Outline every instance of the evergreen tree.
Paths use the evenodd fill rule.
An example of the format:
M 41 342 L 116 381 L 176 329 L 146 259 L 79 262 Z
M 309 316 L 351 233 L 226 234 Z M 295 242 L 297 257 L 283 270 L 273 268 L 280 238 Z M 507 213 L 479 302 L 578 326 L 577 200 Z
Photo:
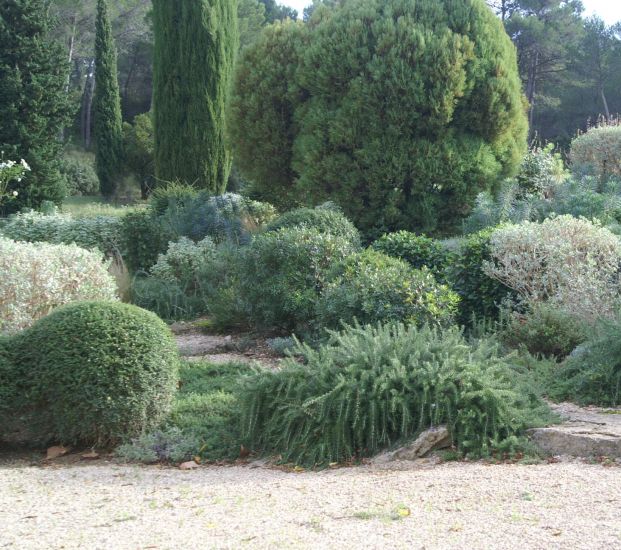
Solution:
M 106 0 L 98 0 L 97 11 L 95 51 L 95 70 L 96 86 L 93 104 L 94 114 L 94 129 L 96 153 L 96 168 L 100 183 L 100 189 L 103 196 L 107 198 L 114 196 L 118 185 L 119 169 L 122 157 L 123 134 L 119 87 L 117 73 L 117 55 L 108 14 Z
M 178 180 L 205 188 L 217 195 L 225 190 L 231 166 L 231 156 L 225 140 L 225 117 L 226 103 L 238 44 L 236 0 L 153 0 L 153 7 L 155 40 L 153 109 L 154 113 L 156 177 L 164 181 Z
M 68 69 L 65 55 L 59 45 L 47 39 L 50 25 L 46 0 L 3 0 L 0 4 L 0 148 L 5 160 L 26 160 L 33 170 L 20 182 L 13 182 L 10 189 L 19 193 L 17 199 L 9 202 L 6 208 L 14 210 L 24 207 L 38 208 L 44 200 L 60 203 L 65 195 L 64 182 L 58 169 L 58 161 L 62 148 L 60 137 L 62 129 L 70 121 L 70 110 L 65 91 Z

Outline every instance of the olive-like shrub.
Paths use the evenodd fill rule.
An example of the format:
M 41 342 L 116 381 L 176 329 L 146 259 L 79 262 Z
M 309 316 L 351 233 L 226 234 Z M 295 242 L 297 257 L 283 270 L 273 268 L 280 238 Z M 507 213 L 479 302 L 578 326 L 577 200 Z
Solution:
M 292 461 L 307 466 L 325 466 L 334 462 L 345 462 L 372 455 L 399 442 L 409 440 L 425 429 L 444 424 L 449 428 L 454 444 L 461 453 L 477 456 L 486 455 L 498 450 L 509 451 L 516 448 L 525 429 L 541 423 L 547 415 L 547 408 L 531 388 L 528 378 L 512 368 L 509 361 L 499 356 L 494 342 L 485 340 L 470 345 L 457 328 L 438 329 L 397 324 L 347 328 L 343 333 L 333 333 L 330 341 L 316 350 L 300 345 L 297 351 L 303 358 L 303 363 L 288 358 L 281 370 L 260 372 L 245 381 L 240 400 L 243 433 L 248 447 L 267 454 L 280 454 L 285 462 Z
M 330 233 L 347 239 L 353 243 L 360 243 L 360 237 L 359 233 L 355 226 L 347 219 L 340 209 L 331 203 L 327 203 L 314 208 L 300 208 L 288 211 L 276 219 L 267 226 L 267 231 L 276 231 L 283 228 L 302 227 L 313 228 L 321 232 Z
M 253 182 L 254 193 L 283 207 L 301 203 L 313 206 L 331 200 L 338 204 L 361 231 L 374 237 L 396 229 L 447 232 L 454 229 L 479 192 L 493 189 L 502 179 L 516 173 L 526 149 L 527 125 L 515 50 L 500 21 L 483 0 L 352 0 L 316 10 L 308 24 L 287 23 L 268 28 L 254 45 L 243 52 L 238 63 L 229 123 L 235 156 L 243 175 Z
M 421 324 L 444 324 L 452 320 L 457 310 L 459 296 L 445 286 L 438 284 L 430 271 L 426 268 L 416 270 L 403 260 L 393 258 L 372 250 L 367 250 L 361 253 L 350 256 L 332 270 L 317 306 L 317 322 L 320 327 L 339 328 L 342 323 L 351 324 L 356 320 L 364 325 L 379 322 L 399 322 Z
M 483 265 L 485 274 L 513 289 L 522 301 L 531 306 L 536 304 L 547 303 L 583 319 L 593 321 L 600 317 L 611 317 L 620 306 L 619 281 L 619 271 L 621 264 L 621 240 L 607 229 L 584 219 L 577 219 L 570 216 L 561 216 L 538 223 L 529 222 L 497 228 L 490 237 L 490 260 Z
M 29 427 L 35 431 L 38 441 L 55 441 L 68 444 L 110 445 L 157 426 L 169 410 L 177 382 L 178 356 L 176 344 L 167 326 L 154 314 L 131 305 L 111 302 L 83 302 L 59 308 L 27 329 L 12 337 L 9 344 L 16 379 L 22 389 L 18 411 L 30 416 Z
M 315 304 L 325 284 L 328 271 L 337 263 L 358 250 L 358 245 L 344 238 L 305 227 L 295 227 L 262 234 L 254 238 L 251 244 L 241 251 L 237 291 L 246 309 L 248 321 L 257 328 L 305 331 L 315 315 Z
M 46 243 L 35 243 L 17 242 L 0 237 L 0 332 L 12 333 L 25 328 L 57 307 L 70 302 L 89 300 L 116 300 L 117 290 L 115 281 L 108 271 L 108 265 L 100 252 L 86 250 L 74 245 L 54 245 Z
M 574 171 L 595 175 L 603 181 L 613 178 L 621 178 L 621 123 L 600 125 L 592 128 L 572 141 L 571 147 L 570 158 Z

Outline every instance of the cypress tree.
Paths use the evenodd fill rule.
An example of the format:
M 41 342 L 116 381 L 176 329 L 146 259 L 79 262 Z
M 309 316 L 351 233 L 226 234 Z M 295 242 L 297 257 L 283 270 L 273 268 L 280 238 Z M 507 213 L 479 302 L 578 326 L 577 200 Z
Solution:
M 117 73 L 117 55 L 107 10 L 107 0 L 98 0 L 97 11 L 95 53 L 95 70 L 96 86 L 93 104 L 94 114 L 94 132 L 96 152 L 96 168 L 100 183 L 100 189 L 103 196 L 110 199 L 116 192 L 118 184 L 119 168 L 122 158 L 123 131 L 119 89 Z
M 59 45 L 48 38 L 50 22 L 46 0 L 3 0 L 0 4 L 0 148 L 5 160 L 26 160 L 33 170 L 20 182 L 12 182 L 10 190 L 19 192 L 18 198 L 7 203 L 5 213 L 25 207 L 37 208 L 46 200 L 60 203 L 65 196 L 65 185 L 58 168 L 62 145 L 59 138 L 62 129 L 71 119 L 70 105 L 65 92 L 65 85 L 69 68 L 64 52 Z
M 205 188 L 216 195 L 225 191 L 231 164 L 231 156 L 225 138 L 225 117 L 226 103 L 238 44 L 236 0 L 153 0 L 154 31 L 155 35 L 153 108 L 154 114 L 156 178 L 165 181 L 178 180 Z

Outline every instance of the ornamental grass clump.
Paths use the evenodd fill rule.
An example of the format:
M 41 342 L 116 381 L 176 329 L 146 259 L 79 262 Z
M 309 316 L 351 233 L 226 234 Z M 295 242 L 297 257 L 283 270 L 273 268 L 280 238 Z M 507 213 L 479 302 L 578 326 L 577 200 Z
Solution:
M 260 372 L 244 381 L 240 401 L 243 433 L 248 447 L 269 454 L 280 454 L 283 461 L 309 466 L 326 466 L 333 462 L 345 462 L 373 455 L 399 442 L 407 441 L 431 426 L 447 425 L 456 448 L 462 453 L 473 456 L 484 456 L 494 452 L 516 450 L 525 429 L 548 420 L 549 412 L 525 375 L 512 368 L 510 359 L 501 357 L 494 342 L 490 339 L 469 344 L 458 327 L 443 329 L 397 324 L 347 328 L 341 333 L 332 333 L 330 341 L 314 350 L 304 344 L 297 347 L 304 364 L 288 359 L 281 370 Z

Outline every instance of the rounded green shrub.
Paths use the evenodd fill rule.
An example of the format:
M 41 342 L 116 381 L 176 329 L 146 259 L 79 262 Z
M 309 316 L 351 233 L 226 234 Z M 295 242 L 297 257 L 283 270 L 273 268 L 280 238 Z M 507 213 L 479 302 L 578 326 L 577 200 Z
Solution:
M 128 213 L 121 218 L 121 237 L 123 258 L 130 272 L 146 271 L 156 263 L 159 255 L 166 252 L 169 241 L 174 240 L 174 235 L 151 210 L 146 209 Z
M 4 418 L 9 411 L 14 407 L 14 401 L 16 394 L 16 380 L 13 372 L 14 366 L 10 356 L 9 337 L 0 334 L 0 425 L 4 424 Z M 0 428 L 0 438 L 2 435 L 2 431 Z
M 349 221 L 338 207 L 329 203 L 315 208 L 301 208 L 292 210 L 285 213 L 268 225 L 268 231 L 276 231 L 283 228 L 289 228 L 302 226 L 316 229 L 320 232 L 328 233 L 345 238 L 353 243 L 360 244 L 360 236 L 358 231 L 354 225 Z
M 399 442 L 406 442 L 432 426 L 446 425 L 458 450 L 462 453 L 476 456 L 517 449 L 525 429 L 549 420 L 549 411 L 533 389 L 526 375 L 513 369 L 508 360 L 500 356 L 493 342 L 486 339 L 470 345 L 457 327 L 438 329 L 399 324 L 348 328 L 340 334 L 334 332 L 330 341 L 316 349 L 300 345 L 297 351 L 304 357 L 301 363 L 292 358 L 285 360 L 283 368 L 277 371 L 266 371 L 246 379 L 240 400 L 243 432 L 248 448 L 269 454 L 281 454 L 283 460 L 310 466 L 326 466 L 333 462 L 346 462 L 372 455 Z
M 315 311 L 315 304 L 326 281 L 327 272 L 337 263 L 356 251 L 358 247 L 345 238 L 328 233 L 322 233 L 315 229 L 303 227 L 293 227 L 265 233 L 256 237 L 242 253 L 238 286 L 238 291 L 247 309 L 248 320 L 258 328 L 264 329 L 305 330 L 314 317 Z
M 386 234 L 372 244 L 372 248 L 389 256 L 404 260 L 417 269 L 427 267 L 439 281 L 444 281 L 446 268 L 450 261 L 451 257 L 450 251 L 438 241 L 423 235 L 419 235 L 406 231 L 401 231 L 393 233 Z
M 511 295 L 511 290 L 499 281 L 488 276 L 483 270 L 485 263 L 492 259 L 491 250 L 491 237 L 496 228 L 488 228 L 466 237 L 459 245 L 458 250 L 447 270 L 447 279 L 450 285 L 460 296 L 459 321 L 467 326 L 474 318 L 480 319 L 487 318 L 494 319 L 498 318 L 500 304 Z
M 597 176 L 602 181 L 606 181 L 612 178 L 621 178 L 621 124 L 595 126 L 573 140 L 571 146 L 570 158 L 573 170 L 579 173 L 585 173 Z
M 39 429 L 42 439 L 71 444 L 109 445 L 157 426 L 170 408 L 177 381 L 178 357 L 176 344 L 167 326 L 154 314 L 131 305 L 106 302 L 82 302 L 59 308 L 28 329 L 14 336 L 10 345 L 19 378 L 26 381 L 27 392 L 23 399 Z
M 430 271 L 425 268 L 417 271 L 403 261 L 372 250 L 367 250 L 361 253 L 351 256 L 333 269 L 317 305 L 317 322 L 320 327 L 338 328 L 343 323 L 351 324 L 356 320 L 364 325 L 379 322 L 399 322 L 419 324 L 438 324 L 450 321 L 456 312 L 459 297 L 446 286 L 438 284 Z
M 60 164 L 60 171 L 65 181 L 68 196 L 95 196 L 99 195 L 99 179 L 95 170 L 93 163 L 86 160 L 86 154 L 82 157 L 74 156 L 70 156 L 64 159 Z
M 526 148 L 527 123 L 515 49 L 500 20 L 482 0 L 350 0 L 330 9 L 317 9 L 308 24 L 302 27 L 293 23 L 272 28 L 252 47 L 243 52 L 238 65 L 229 124 L 238 163 L 243 173 L 268 200 L 280 200 L 276 205 L 319 204 L 329 199 L 337 203 L 361 231 L 372 236 L 399 229 L 446 233 L 454 229 L 480 191 L 492 190 L 504 178 L 516 173 Z

